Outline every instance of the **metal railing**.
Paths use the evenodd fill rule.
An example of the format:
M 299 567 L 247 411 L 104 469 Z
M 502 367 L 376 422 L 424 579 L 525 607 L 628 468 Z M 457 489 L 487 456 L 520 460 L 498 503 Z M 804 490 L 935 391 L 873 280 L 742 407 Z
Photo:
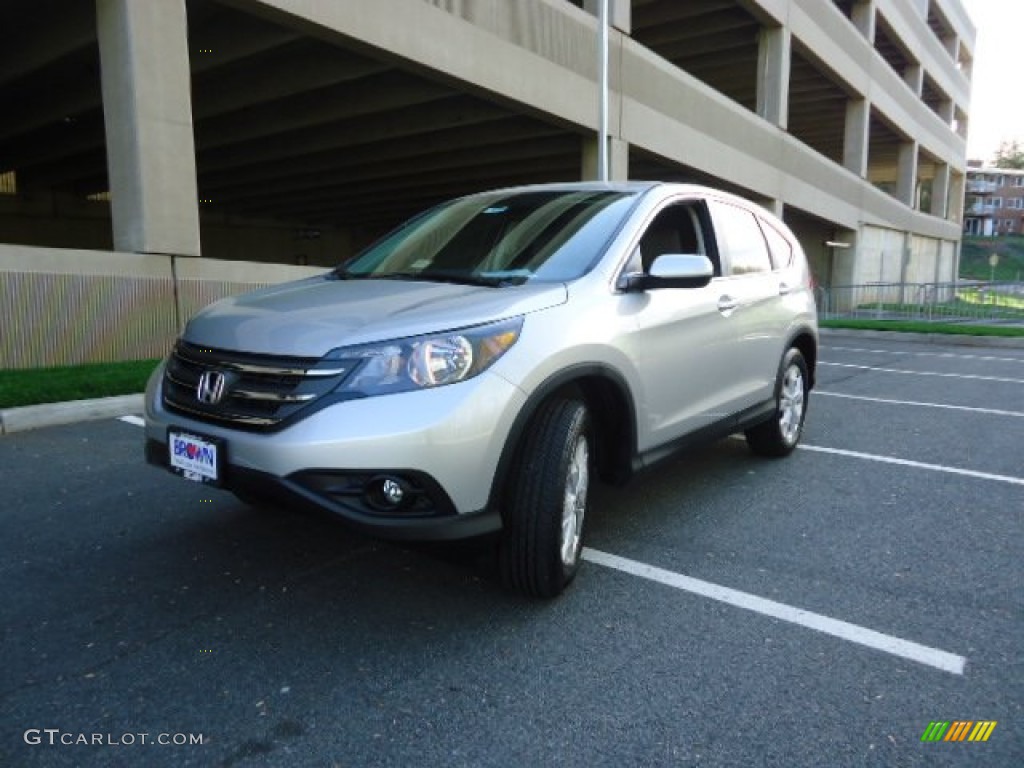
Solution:
M 1024 282 L 996 282 L 964 281 L 956 283 L 881 283 L 847 286 L 819 287 L 816 291 L 820 319 L 915 320 L 929 322 L 979 322 L 1024 325 Z

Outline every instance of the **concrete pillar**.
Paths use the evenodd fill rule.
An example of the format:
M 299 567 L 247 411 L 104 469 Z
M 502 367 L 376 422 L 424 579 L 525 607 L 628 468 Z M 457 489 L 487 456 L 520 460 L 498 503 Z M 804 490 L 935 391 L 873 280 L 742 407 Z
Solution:
M 898 151 L 897 168 L 897 190 L 896 197 L 907 206 L 916 207 L 917 177 L 919 144 L 915 141 L 909 140 L 901 143 Z
M 609 4 L 609 22 L 610 26 L 623 32 L 624 34 L 629 35 L 631 31 L 631 12 L 632 0 L 608 0 Z M 596 16 L 599 15 L 599 0 L 584 0 L 584 10 Z
M 942 41 L 944 46 L 954 61 L 957 61 L 959 57 L 960 39 L 957 35 L 947 35 Z
M 852 7 L 851 18 L 854 25 L 869 42 L 874 45 L 876 33 L 876 4 L 875 0 L 857 0 Z
M 931 208 L 930 213 L 935 216 L 943 218 L 947 218 L 949 207 L 949 195 L 951 183 L 951 167 L 947 164 L 937 164 L 935 170 L 935 176 L 932 182 L 932 187 Z
M 852 99 L 847 102 L 845 122 L 843 163 L 846 168 L 862 178 L 866 177 L 868 163 L 870 132 L 870 103 L 865 99 Z
M 200 245 L 194 139 L 193 135 L 185 0 L 96 0 L 98 37 L 101 59 L 101 76 L 115 249 L 121 251 L 200 256 Z
M 944 99 L 939 106 L 939 115 L 947 125 L 952 128 L 955 120 L 955 102 L 950 99 Z
M 966 175 L 951 171 L 947 199 L 947 216 L 951 221 L 959 223 L 963 222 L 965 199 Z
M 967 139 L 969 128 L 969 120 L 967 114 L 957 108 L 955 111 L 955 130 L 958 135 L 965 140 Z
M 924 70 L 920 63 L 915 62 L 911 62 L 907 67 L 903 75 L 903 79 L 914 93 L 919 97 L 923 94 L 924 74 Z
M 859 232 L 855 230 L 836 229 L 832 242 L 846 244 L 847 248 L 837 245 L 828 246 L 830 253 L 829 286 L 850 286 L 856 284 L 859 264 L 861 240 Z M 835 299 L 840 302 L 844 298 L 836 295 Z M 847 301 L 853 297 L 847 296 Z
M 784 27 L 766 27 L 761 30 L 759 42 L 757 89 L 757 113 L 766 120 L 785 129 L 788 123 L 788 107 L 791 63 L 791 31 Z
M 628 181 L 628 159 L 629 143 L 614 137 L 609 137 L 608 158 L 608 175 L 609 181 Z M 597 135 L 583 137 L 581 160 L 581 180 L 596 180 L 598 176 L 598 142 Z
M 958 54 L 957 62 L 960 70 L 969 83 L 973 81 L 973 58 L 965 58 L 959 55 Z

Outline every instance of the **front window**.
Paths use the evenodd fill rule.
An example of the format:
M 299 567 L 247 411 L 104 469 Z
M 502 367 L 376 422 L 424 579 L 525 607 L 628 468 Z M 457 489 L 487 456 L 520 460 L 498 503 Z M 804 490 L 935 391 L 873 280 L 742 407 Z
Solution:
M 340 267 L 335 274 L 342 279 L 366 278 L 423 280 L 500 286 L 519 284 L 528 280 L 565 281 L 579 277 L 593 266 L 635 202 L 636 192 L 602 190 L 540 190 L 514 193 L 496 192 L 460 199 L 438 207 L 404 225 Z

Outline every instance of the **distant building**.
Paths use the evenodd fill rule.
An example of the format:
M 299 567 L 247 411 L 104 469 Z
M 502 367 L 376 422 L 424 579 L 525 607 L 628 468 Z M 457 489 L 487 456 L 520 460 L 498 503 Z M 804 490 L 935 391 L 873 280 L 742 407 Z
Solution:
M 967 167 L 967 177 L 964 228 L 965 234 L 977 236 L 993 236 L 1024 233 L 1024 170 L 1013 170 L 988 167 Z

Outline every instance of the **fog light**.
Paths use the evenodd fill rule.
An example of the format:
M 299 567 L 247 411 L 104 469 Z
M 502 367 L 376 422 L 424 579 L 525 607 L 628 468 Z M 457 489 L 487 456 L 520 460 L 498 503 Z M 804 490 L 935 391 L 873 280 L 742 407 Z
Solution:
M 383 495 L 387 502 L 396 506 L 402 503 L 405 496 L 405 491 L 400 483 L 392 479 L 388 478 L 383 481 L 381 488 Z
M 409 505 L 412 499 L 411 490 L 407 483 L 400 478 L 392 476 L 380 476 L 372 478 L 365 486 L 364 491 L 365 502 L 371 507 L 381 511 L 392 511 L 399 510 Z

